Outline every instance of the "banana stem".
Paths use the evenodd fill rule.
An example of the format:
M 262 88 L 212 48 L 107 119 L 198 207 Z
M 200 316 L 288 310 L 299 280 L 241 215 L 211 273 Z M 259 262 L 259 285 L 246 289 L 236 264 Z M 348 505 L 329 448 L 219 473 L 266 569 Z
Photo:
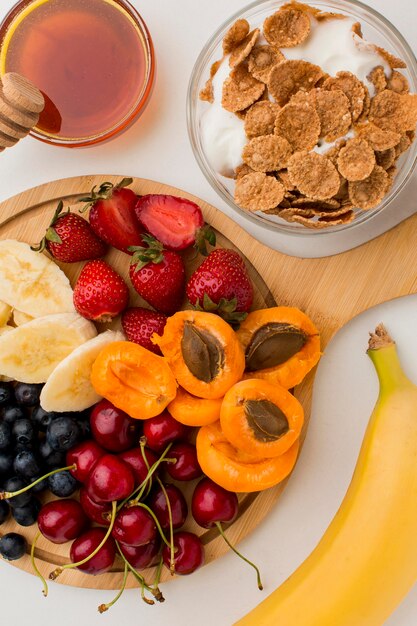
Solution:
M 371 360 L 376 370 L 381 388 L 381 393 L 392 391 L 395 388 L 403 387 L 411 384 L 403 370 L 398 355 L 396 345 L 388 333 L 383 324 L 380 324 L 370 336 L 369 347 L 367 353 Z

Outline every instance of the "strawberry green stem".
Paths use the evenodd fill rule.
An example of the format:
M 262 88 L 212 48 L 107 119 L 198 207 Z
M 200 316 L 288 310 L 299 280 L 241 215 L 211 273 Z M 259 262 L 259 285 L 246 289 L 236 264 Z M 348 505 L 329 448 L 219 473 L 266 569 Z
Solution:
M 3 500 L 15 497 L 31 489 L 39 483 L 51 476 L 57 473 L 67 470 L 76 470 L 77 466 L 75 464 L 54 470 L 50 472 L 39 478 L 32 483 L 28 485 L 21 489 L 14 492 L 0 492 L 0 500 Z
M 227 538 L 220 522 L 217 521 L 215 524 L 219 532 L 224 540 L 232 551 L 244 561 L 254 568 L 256 572 L 257 576 L 257 585 L 259 590 L 263 590 L 263 587 L 261 579 L 260 572 L 257 566 L 241 554 L 230 542 Z
M 95 548 L 93 552 L 83 559 L 75 563 L 68 563 L 62 566 L 57 568 L 49 574 L 49 580 L 55 580 L 64 570 L 76 568 L 86 563 L 94 557 L 105 544 L 109 538 L 111 534 L 114 524 L 116 516 L 117 506 L 117 501 L 112 501 L 112 510 L 110 524 L 104 537 L 100 544 Z
M 42 593 L 46 598 L 48 594 L 48 586 L 46 580 L 40 572 L 36 564 L 35 559 L 35 550 L 37 542 L 42 532 L 38 531 L 32 543 L 30 557 L 31 562 L 35 575 L 41 580 L 43 587 Z
M 125 590 L 127 578 L 129 571 L 126 563 L 125 562 L 124 569 L 124 574 L 121 588 L 115 597 L 112 601 L 106 604 L 101 604 L 98 608 L 99 613 L 103 613 L 110 609 L 119 599 Z
M 158 476 L 157 480 L 164 495 L 166 500 L 168 513 L 169 522 L 170 540 L 169 544 L 170 550 L 170 571 L 171 575 L 175 575 L 175 553 L 173 533 L 173 528 L 172 511 L 170 501 L 166 490 L 162 482 Z

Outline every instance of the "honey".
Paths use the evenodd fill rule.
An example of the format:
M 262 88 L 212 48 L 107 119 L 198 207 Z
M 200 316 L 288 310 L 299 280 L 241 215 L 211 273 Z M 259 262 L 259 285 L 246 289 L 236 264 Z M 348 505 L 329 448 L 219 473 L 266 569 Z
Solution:
M 50 139 L 53 143 L 87 144 L 108 137 L 127 125 L 137 114 L 149 92 L 153 74 L 152 45 L 145 26 L 137 21 L 138 16 L 132 7 L 122 0 L 37 0 L 18 3 L 4 23 L 2 30 L 1 72 L 17 72 L 30 79 L 44 94 L 46 105 L 35 130 L 39 138 Z

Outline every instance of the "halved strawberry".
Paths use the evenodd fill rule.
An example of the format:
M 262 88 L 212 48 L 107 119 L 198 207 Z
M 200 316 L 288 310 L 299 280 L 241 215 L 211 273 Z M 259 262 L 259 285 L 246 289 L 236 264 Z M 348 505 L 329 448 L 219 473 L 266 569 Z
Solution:
M 115 185 L 109 182 L 102 183 L 98 189 L 93 188 L 90 196 L 83 197 L 78 201 L 87 203 L 79 212 L 83 212 L 90 208 L 89 221 L 92 229 L 101 240 L 114 247 L 129 254 L 128 247 L 142 245 L 141 235 L 143 231 L 136 217 L 135 207 L 138 197 L 133 191 L 126 186 L 132 183 L 132 178 L 125 178 Z
M 166 315 L 141 307 L 133 307 L 125 310 L 121 319 L 123 331 L 129 341 L 136 343 L 157 354 L 162 355 L 159 347 L 150 340 L 154 333 L 162 335 L 167 319 Z
M 140 197 L 136 204 L 135 211 L 139 220 L 146 230 L 164 245 L 168 250 L 181 250 L 194 245 L 202 254 L 207 255 L 207 242 L 214 247 L 216 241 L 215 234 L 211 227 L 205 224 L 202 212 L 198 205 L 184 198 L 162 194 L 150 194 Z
M 74 306 L 79 314 L 88 319 L 100 322 L 107 322 L 120 313 L 127 307 L 129 299 L 129 290 L 124 280 L 112 267 L 102 260 L 93 260 L 85 264 L 75 285 L 73 294 Z
M 32 250 L 42 252 L 47 249 L 54 258 L 62 262 L 71 263 L 99 258 L 105 255 L 107 250 L 106 244 L 100 239 L 96 235 L 87 221 L 77 214 L 71 213 L 69 209 L 63 213 L 63 203 L 61 199 L 58 205 L 50 224 L 46 231 L 44 236 L 41 241 L 37 246 L 32 246 Z

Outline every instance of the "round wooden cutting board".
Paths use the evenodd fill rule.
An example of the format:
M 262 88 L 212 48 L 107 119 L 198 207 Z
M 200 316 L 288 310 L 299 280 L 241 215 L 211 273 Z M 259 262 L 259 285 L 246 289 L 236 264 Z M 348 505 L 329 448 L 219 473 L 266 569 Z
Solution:
M 131 186 L 137 194 L 156 193 L 180 195 L 196 202 L 201 206 L 206 220 L 218 231 L 218 246 L 238 249 L 246 258 L 247 266 L 255 288 L 255 308 L 269 307 L 278 304 L 299 307 L 312 317 L 319 328 L 325 345 L 337 329 L 353 316 L 369 307 L 394 297 L 415 292 L 417 287 L 417 249 L 415 242 L 417 215 L 377 239 L 361 247 L 334 257 L 321 259 L 303 259 L 285 256 L 260 244 L 235 223 L 213 207 L 184 191 L 157 182 L 135 178 Z M 118 182 L 123 176 L 98 175 L 71 178 L 52 182 L 27 191 L 0 204 L 0 239 L 13 238 L 32 243 L 38 242 L 44 233 L 59 200 L 63 199 L 65 205 L 72 205 L 81 196 L 104 181 Z M 260 523 L 274 505 L 285 487 L 286 481 L 273 489 L 240 497 L 240 517 L 227 529 L 228 538 L 236 544 Z M 116 589 L 120 587 L 122 576 L 121 563 L 117 562 L 112 572 L 95 577 L 88 576 L 77 570 L 64 571 L 57 581 L 65 584 L 91 588 Z M 35 552 L 39 569 L 45 577 L 58 565 L 68 562 L 68 545 L 56 546 L 41 537 Z M 187 528 L 200 534 L 206 549 L 206 564 L 217 558 L 229 549 L 216 530 L 205 531 L 188 519 Z M 311 400 L 313 373 L 294 391 L 305 407 L 307 427 Z M 128 276 L 128 261 L 125 254 L 112 249 L 107 259 L 124 277 Z M 0 535 L 13 530 L 21 530 L 31 543 L 38 527 L 22 529 L 10 521 L 0 527 Z M 82 264 L 60 265 L 72 282 L 77 278 Z M 190 252 L 186 257 L 187 273 L 191 272 L 201 261 Z M 15 563 L 16 567 L 32 572 L 30 561 L 28 555 Z M 132 290 L 131 306 L 143 304 L 139 296 Z M 153 573 L 150 569 L 144 574 L 148 581 L 153 581 Z M 161 580 L 169 580 L 170 576 L 165 569 Z M 128 586 L 137 586 L 130 576 Z

